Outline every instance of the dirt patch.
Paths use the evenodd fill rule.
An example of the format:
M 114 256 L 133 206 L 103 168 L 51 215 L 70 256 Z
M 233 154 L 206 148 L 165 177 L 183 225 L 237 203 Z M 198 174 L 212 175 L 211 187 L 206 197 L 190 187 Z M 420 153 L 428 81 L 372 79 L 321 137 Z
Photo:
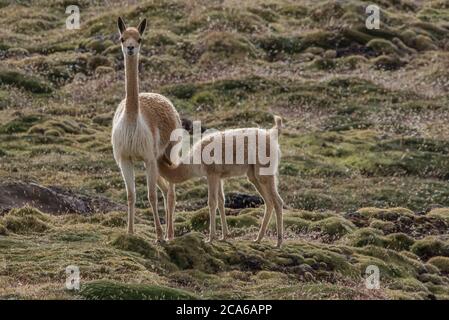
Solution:
M 263 202 L 262 198 L 256 195 L 252 195 L 240 193 L 230 193 L 226 195 L 226 200 L 225 206 L 228 208 L 234 209 L 253 208 L 261 206 Z
M 113 202 L 104 197 L 90 197 L 74 193 L 72 191 L 58 187 L 46 187 L 33 183 L 15 182 L 0 183 L 0 215 L 14 208 L 19 208 L 28 204 L 46 213 L 55 214 L 77 213 L 82 214 L 103 213 L 118 210 L 126 210 L 125 206 Z

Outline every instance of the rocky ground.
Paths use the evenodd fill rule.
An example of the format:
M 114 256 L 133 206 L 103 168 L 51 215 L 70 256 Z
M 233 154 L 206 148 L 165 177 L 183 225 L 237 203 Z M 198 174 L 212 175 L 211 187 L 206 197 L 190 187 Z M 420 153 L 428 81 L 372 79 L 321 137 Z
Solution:
M 0 251 L 0 296 L 4 298 L 177 298 L 382 299 L 410 298 L 415 299 L 449 299 L 449 192 L 446 184 L 449 176 L 448 88 L 449 84 L 449 2 L 444 0 L 424 1 L 368 1 L 382 8 L 380 30 L 365 29 L 365 1 L 294 0 L 208 1 L 168 0 L 143 1 L 124 7 L 124 1 L 0 0 Z M 232 241 L 203 244 L 207 232 L 206 183 L 198 178 L 177 187 L 176 240 L 162 245 L 155 245 L 153 225 L 145 193 L 145 179 L 142 170 L 137 173 L 138 209 L 136 236 L 126 236 L 126 198 L 122 179 L 111 154 L 110 137 L 112 114 L 124 94 L 123 61 L 114 18 L 120 13 L 130 25 L 147 16 L 150 25 L 143 44 L 140 71 L 141 90 L 159 92 L 170 98 L 183 118 L 202 121 L 203 127 L 220 129 L 251 126 L 272 127 L 272 113 L 282 115 L 286 127 L 280 139 L 283 154 L 279 178 L 280 192 L 285 201 L 286 245 L 281 249 L 274 249 L 274 224 L 266 241 L 259 245 L 253 244 L 264 207 L 254 197 L 248 209 L 241 196 L 257 194 L 246 179 L 230 179 L 225 186 Z M 79 265 L 83 288 L 79 293 L 65 290 L 65 267 Z M 80 6 L 81 30 L 65 30 L 65 7 L 74 2 Z M 377 265 L 381 272 L 381 289 L 368 291 L 364 283 L 366 266 Z

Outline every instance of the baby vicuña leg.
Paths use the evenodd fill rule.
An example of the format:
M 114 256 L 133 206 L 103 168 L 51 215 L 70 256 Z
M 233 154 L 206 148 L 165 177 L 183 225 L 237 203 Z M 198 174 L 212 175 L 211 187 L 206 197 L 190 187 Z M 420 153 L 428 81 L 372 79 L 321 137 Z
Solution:
M 218 207 L 220 214 L 222 229 L 222 235 L 221 240 L 226 240 L 228 236 L 228 229 L 226 220 L 225 207 L 225 198 L 223 186 L 223 181 L 220 179 L 218 194 Z
M 276 215 L 277 237 L 277 247 L 280 247 L 282 245 L 283 237 L 283 201 L 278 192 L 276 182 L 276 176 L 272 175 L 274 176 L 267 176 L 269 177 L 266 185 L 269 192 L 273 200 L 274 207 Z
M 218 202 L 217 204 L 218 193 L 220 182 L 220 178 L 214 175 L 210 175 L 207 177 L 208 183 L 208 201 L 210 221 L 210 231 L 209 238 L 208 242 L 212 242 L 214 239 L 216 235 L 216 213 Z
M 273 209 L 273 202 L 271 197 L 264 186 L 260 182 L 256 177 L 254 170 L 257 170 L 253 167 L 248 170 L 248 177 L 249 181 L 253 184 L 263 199 L 265 203 L 265 210 L 262 223 L 257 237 L 255 242 L 260 242 L 263 238 L 266 232 L 267 227 L 271 217 Z

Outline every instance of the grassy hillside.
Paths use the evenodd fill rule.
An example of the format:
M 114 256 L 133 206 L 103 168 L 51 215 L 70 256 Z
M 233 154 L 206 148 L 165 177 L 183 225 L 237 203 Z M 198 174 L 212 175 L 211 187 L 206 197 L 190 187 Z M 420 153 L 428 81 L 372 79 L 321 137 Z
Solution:
M 0 255 L 0 297 L 73 298 L 78 296 L 64 290 L 66 265 L 80 265 L 84 298 L 121 297 L 119 291 L 145 298 L 183 297 L 264 298 L 449 298 L 449 210 L 449 190 L 446 183 L 449 177 L 449 94 L 449 1 L 382 0 L 378 1 L 282 0 L 217 1 L 157 0 L 124 6 L 122 1 L 0 0 L 0 181 L 27 181 L 66 188 L 87 196 L 102 196 L 126 205 L 124 186 L 111 152 L 110 135 L 113 112 L 125 94 L 123 61 L 115 19 L 121 14 L 131 26 L 146 16 L 149 23 L 141 53 L 140 78 L 142 91 L 160 92 L 170 98 L 182 117 L 201 121 L 207 128 L 272 127 L 272 113 L 283 116 L 286 128 L 280 138 L 282 153 L 279 181 L 280 193 L 286 203 L 285 223 L 288 237 L 284 249 L 274 249 L 274 236 L 259 246 L 250 242 L 256 235 L 262 208 L 229 211 L 229 221 L 235 240 L 209 245 L 203 243 L 207 222 L 206 206 L 207 190 L 205 180 L 194 180 L 178 185 L 177 240 L 159 247 L 153 244 L 154 230 L 145 191 L 145 179 L 142 169 L 137 174 L 138 208 L 137 236 L 125 236 L 125 211 L 91 216 L 68 215 L 55 217 L 29 208 L 7 212 L 0 219 L 0 253 L 6 259 L 3 269 Z M 369 263 L 381 267 L 381 290 L 365 290 L 363 276 Z M 77 3 L 81 9 L 81 30 L 65 30 L 65 6 Z M 365 7 L 375 2 L 382 9 L 380 30 L 365 29 Z M 225 192 L 256 193 L 247 179 L 230 179 L 225 185 Z

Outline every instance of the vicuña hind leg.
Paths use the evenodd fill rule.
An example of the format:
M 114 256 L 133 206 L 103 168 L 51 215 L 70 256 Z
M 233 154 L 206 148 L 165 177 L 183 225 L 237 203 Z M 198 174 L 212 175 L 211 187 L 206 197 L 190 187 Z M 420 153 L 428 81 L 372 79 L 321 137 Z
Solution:
M 273 209 L 273 203 L 271 198 L 269 194 L 263 185 L 258 181 L 253 172 L 248 172 L 248 178 L 253 184 L 256 188 L 259 193 L 262 197 L 264 201 L 265 205 L 265 210 L 262 223 L 257 237 L 255 241 L 255 242 L 259 243 L 263 238 L 266 232 L 267 227 L 271 217 Z
M 283 201 L 278 192 L 277 189 L 276 183 L 275 176 L 272 176 L 268 184 L 267 184 L 270 195 L 271 194 L 273 201 L 275 211 L 276 215 L 277 237 L 277 247 L 281 247 L 283 240 Z
M 120 161 L 120 167 L 123 178 L 124 179 L 127 193 L 128 209 L 128 234 L 134 234 L 134 225 L 135 207 L 136 197 L 135 188 L 134 173 L 133 162 L 126 160 L 128 161 Z
M 226 220 L 225 207 L 225 199 L 223 187 L 223 182 L 224 181 L 220 180 L 218 194 L 218 207 L 220 214 L 222 229 L 222 235 L 221 240 L 225 240 L 228 238 L 228 234 L 229 234 Z
M 166 181 L 159 175 L 157 185 L 163 194 L 166 224 L 166 240 L 173 240 L 174 238 L 173 218 L 176 202 L 175 185 Z
M 212 242 L 214 239 L 216 235 L 216 218 L 217 202 L 220 179 L 218 177 L 212 176 L 208 176 L 207 181 L 208 179 L 208 200 L 210 220 L 210 231 L 209 238 L 208 242 Z
M 154 221 L 156 230 L 157 237 L 157 241 L 163 241 L 164 237 L 162 228 L 158 212 L 157 186 L 157 181 L 158 177 L 157 166 L 156 161 L 149 161 L 145 163 L 147 180 L 148 198 L 152 208 Z
M 170 183 L 169 186 L 167 194 L 167 239 L 169 240 L 173 240 L 174 238 L 174 224 L 173 226 L 174 213 L 176 202 L 175 185 Z

